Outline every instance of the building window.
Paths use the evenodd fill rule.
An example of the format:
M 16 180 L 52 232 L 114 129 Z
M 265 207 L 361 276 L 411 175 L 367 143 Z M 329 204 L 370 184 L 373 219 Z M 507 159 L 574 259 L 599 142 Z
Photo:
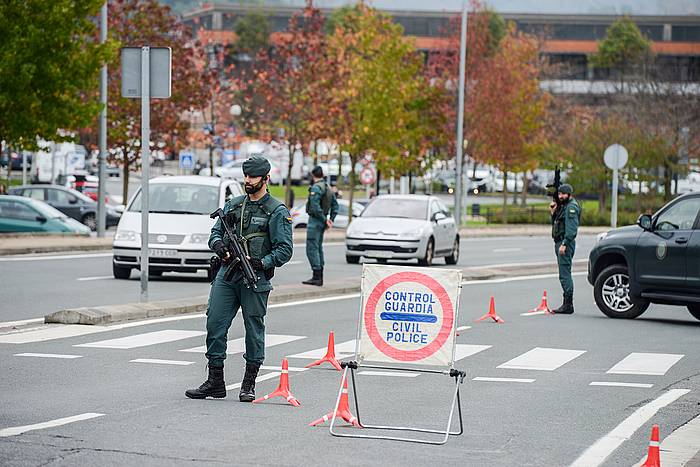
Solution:
M 677 26 L 675 24 L 672 28 L 672 41 L 685 42 L 700 42 L 700 26 Z
M 583 54 L 548 54 L 549 62 L 551 69 L 551 76 L 556 79 L 587 79 L 587 56 Z

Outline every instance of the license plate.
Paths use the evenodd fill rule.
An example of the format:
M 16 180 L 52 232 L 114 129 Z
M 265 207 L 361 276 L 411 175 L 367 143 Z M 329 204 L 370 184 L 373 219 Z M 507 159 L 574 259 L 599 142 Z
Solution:
M 393 256 L 393 252 L 389 251 L 369 251 L 366 255 L 370 257 L 381 258 L 390 258 Z
M 149 256 L 154 257 L 175 257 L 177 254 L 177 250 L 163 249 L 150 249 L 149 252 Z

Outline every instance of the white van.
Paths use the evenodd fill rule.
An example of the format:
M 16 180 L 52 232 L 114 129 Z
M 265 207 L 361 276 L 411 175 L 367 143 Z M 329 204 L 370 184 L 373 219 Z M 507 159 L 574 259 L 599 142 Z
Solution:
M 65 179 L 66 176 L 74 174 L 78 170 L 84 170 L 86 165 L 86 160 L 87 152 L 84 146 L 69 142 L 56 143 L 43 141 L 39 142 L 40 149 L 34 153 L 32 160 L 31 175 L 33 183 L 54 183 L 53 177 Z

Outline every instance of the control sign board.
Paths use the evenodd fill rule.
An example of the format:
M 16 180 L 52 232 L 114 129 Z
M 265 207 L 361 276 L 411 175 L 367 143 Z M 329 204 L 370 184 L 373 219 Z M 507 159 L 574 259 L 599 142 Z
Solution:
M 455 325 L 457 318 L 462 272 L 458 270 L 387 266 L 379 265 L 364 265 L 362 284 L 362 307 L 360 317 L 360 340 L 358 352 L 358 361 L 427 365 L 451 368 L 453 363 L 455 340 Z

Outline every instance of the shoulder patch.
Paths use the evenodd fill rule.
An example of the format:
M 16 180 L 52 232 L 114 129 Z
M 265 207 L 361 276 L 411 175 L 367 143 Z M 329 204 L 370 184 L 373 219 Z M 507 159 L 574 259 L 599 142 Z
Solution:
M 292 217 L 290 216 L 285 218 L 287 219 L 286 220 L 291 224 L 292 222 Z

